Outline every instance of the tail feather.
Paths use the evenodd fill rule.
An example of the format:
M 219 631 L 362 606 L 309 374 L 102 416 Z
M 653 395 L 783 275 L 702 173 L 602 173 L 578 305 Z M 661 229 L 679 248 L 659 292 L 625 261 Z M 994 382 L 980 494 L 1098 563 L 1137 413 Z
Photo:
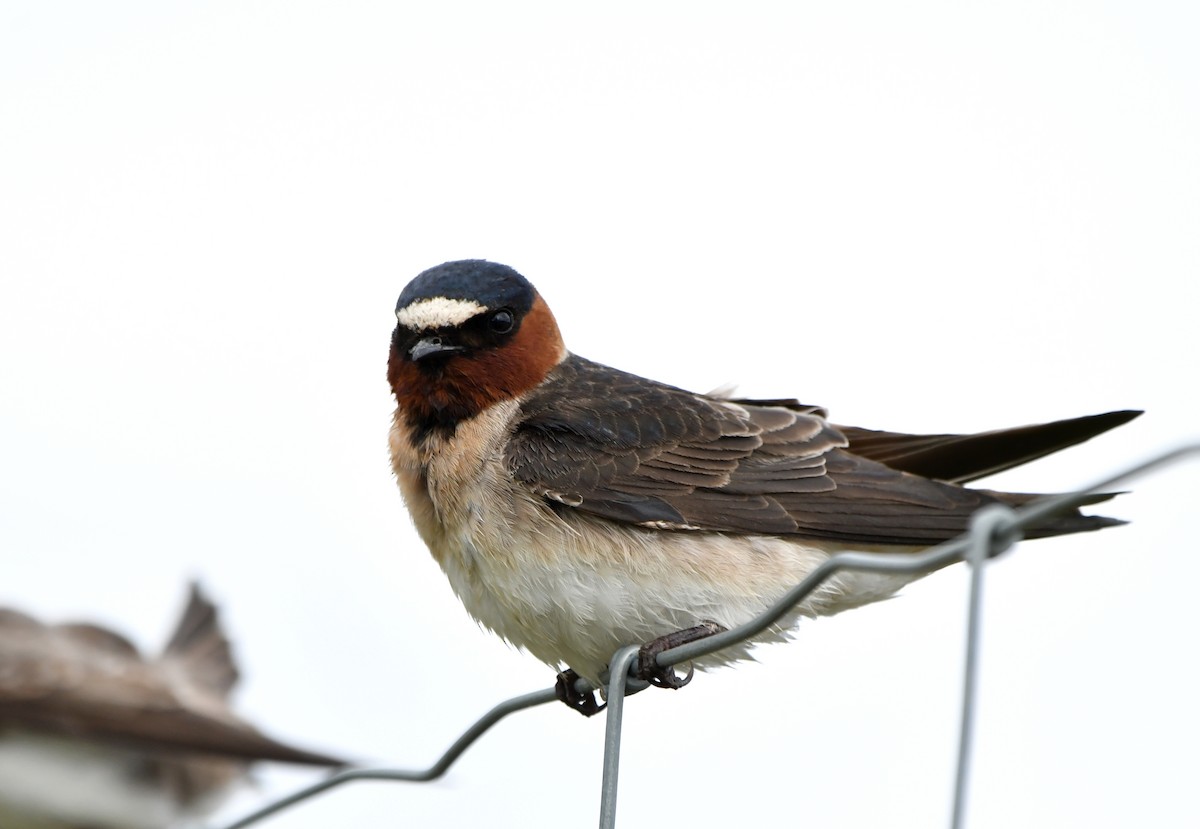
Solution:
M 1123 520 L 1106 516 L 1084 515 L 1076 509 L 1064 514 L 1046 519 L 1026 529 L 1023 536 L 1032 539 L 1097 530 L 1129 523 Z M 980 490 L 1011 507 L 1017 508 L 1050 496 L 1041 494 L 1013 493 L 990 490 Z M 1122 493 L 1097 493 L 1087 497 L 1083 505 L 1090 505 L 1106 501 Z
M 223 696 L 227 695 L 239 678 L 239 672 L 233 658 L 230 643 L 221 627 L 217 609 L 200 590 L 199 585 L 194 582 L 190 585 L 188 602 L 172 636 L 164 650 L 163 657 L 179 661 L 194 680 Z

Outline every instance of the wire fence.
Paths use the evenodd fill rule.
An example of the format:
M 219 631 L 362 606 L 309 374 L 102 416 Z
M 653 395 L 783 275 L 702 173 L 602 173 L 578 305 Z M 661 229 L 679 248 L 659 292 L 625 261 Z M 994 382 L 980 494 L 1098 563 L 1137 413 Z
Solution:
M 657 666 L 666 669 L 749 639 L 769 628 L 837 572 L 847 570 L 887 573 L 924 574 L 963 560 L 971 567 L 958 749 L 951 818 L 951 829 L 962 829 L 965 814 L 974 719 L 984 573 L 988 562 L 1021 540 L 1026 527 L 1086 504 L 1091 495 L 1200 454 L 1200 443 L 1193 443 L 1161 454 L 1127 468 L 1076 492 L 1043 498 L 1017 509 L 994 505 L 977 512 L 966 534 L 918 554 L 840 553 L 829 558 L 762 615 L 741 626 L 658 653 Z M 428 782 L 438 779 L 480 737 L 508 714 L 558 700 L 553 687 L 502 701 L 467 729 L 432 766 L 418 770 L 375 768 L 347 769 L 266 805 L 223 829 L 242 829 L 348 783 L 364 780 Z M 607 677 L 606 723 L 599 822 L 600 829 L 615 828 L 621 739 L 625 696 L 645 689 L 650 683 L 630 675 L 642 646 L 640 642 L 619 649 L 611 660 Z M 574 687 L 583 694 L 595 689 L 581 678 Z

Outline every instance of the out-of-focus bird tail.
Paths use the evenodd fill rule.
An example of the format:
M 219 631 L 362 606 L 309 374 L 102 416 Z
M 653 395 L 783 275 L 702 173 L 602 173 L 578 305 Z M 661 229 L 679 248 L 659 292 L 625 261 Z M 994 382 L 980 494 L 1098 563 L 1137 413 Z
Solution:
M 217 607 L 204 595 L 197 582 L 191 582 L 189 589 L 188 602 L 172 636 L 163 653 L 163 658 L 179 662 L 193 679 L 223 696 L 227 695 L 239 679 L 239 672 L 233 658 L 230 643 L 221 627 Z

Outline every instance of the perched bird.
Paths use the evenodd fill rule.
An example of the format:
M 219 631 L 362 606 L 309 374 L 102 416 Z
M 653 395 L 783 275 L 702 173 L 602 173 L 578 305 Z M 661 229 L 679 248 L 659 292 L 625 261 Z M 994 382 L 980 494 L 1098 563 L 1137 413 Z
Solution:
M 989 503 L 1020 505 L 1037 496 L 966 488 L 962 484 L 1088 439 L 1140 414 L 1126 411 L 973 435 L 912 435 L 833 425 L 823 409 L 788 399 L 748 400 L 693 393 L 588 361 L 567 351 L 550 308 L 530 283 L 513 269 L 486 260 L 448 262 L 419 274 L 399 296 L 387 374 L 397 405 L 389 438 L 393 469 L 417 529 L 467 609 L 482 625 L 552 666 L 566 667 L 595 684 L 616 649 L 695 628 L 709 632 L 738 625 L 758 615 L 831 555 L 841 551 L 914 552 L 964 533 L 973 512 Z M 842 571 L 796 608 L 795 615 L 827 615 L 889 597 L 916 576 Z M 1123 522 L 1075 513 L 1036 525 L 1026 535 L 1041 537 L 1098 529 Z M 745 658 L 749 643 L 716 652 L 698 662 L 700 668 Z M 787 639 L 789 624 L 762 635 L 758 641 Z
M 239 676 L 213 606 L 193 584 L 184 614 L 160 658 L 146 660 L 122 635 L 90 623 L 46 625 L 16 610 L 0 609 L 0 828 L 15 829 L 158 829 L 194 820 L 215 808 L 234 783 L 245 776 L 250 761 L 263 760 L 330 766 L 344 765 L 335 758 L 294 748 L 266 737 L 232 712 L 226 698 Z

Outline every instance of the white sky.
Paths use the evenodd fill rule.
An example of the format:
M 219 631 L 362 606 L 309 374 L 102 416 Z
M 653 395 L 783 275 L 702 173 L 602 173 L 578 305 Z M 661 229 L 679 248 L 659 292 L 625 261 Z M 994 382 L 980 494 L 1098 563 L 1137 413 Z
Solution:
M 92 616 L 157 648 L 175 618 L 188 576 L 198 576 L 221 603 L 245 673 L 239 708 L 279 737 L 392 765 L 423 767 L 496 701 L 551 684 L 553 672 L 476 629 L 414 533 L 388 472 L 385 437 L 391 406 L 383 372 L 395 298 L 410 276 L 447 258 L 484 257 L 515 266 L 541 288 L 576 353 L 698 391 L 736 380 L 745 395 L 794 397 L 829 406 L 838 422 L 910 431 L 968 431 L 1136 406 L 1149 413 L 1113 435 L 988 483 L 1020 490 L 1067 489 L 1196 436 L 1200 348 L 1200 8 L 1193 3 L 915 3 L 607 4 L 590 13 L 564 4 L 213 3 L 11 1 L 0 6 L 0 600 L 51 618 Z M 1195 666 L 1197 553 L 1185 520 L 1198 482 L 1194 464 L 1140 482 L 1109 510 L 1135 523 L 1099 535 L 1026 544 L 989 571 L 971 827 L 1194 825 L 1200 683 Z M 682 693 L 644 692 L 628 705 L 619 812 L 623 828 L 679 820 L 696 829 L 772 821 L 831 827 L 944 825 L 949 810 L 966 577 L 961 567 L 909 588 L 901 599 L 801 627 L 799 642 L 760 651 L 763 663 L 701 676 Z M 596 821 L 603 724 L 551 706 L 506 720 L 436 785 L 356 784 L 289 812 L 269 825 L 286 829 L 363 825 L 588 826 Z M 307 773 L 264 768 L 261 789 L 238 797 L 220 814 L 226 821 L 313 778 Z

